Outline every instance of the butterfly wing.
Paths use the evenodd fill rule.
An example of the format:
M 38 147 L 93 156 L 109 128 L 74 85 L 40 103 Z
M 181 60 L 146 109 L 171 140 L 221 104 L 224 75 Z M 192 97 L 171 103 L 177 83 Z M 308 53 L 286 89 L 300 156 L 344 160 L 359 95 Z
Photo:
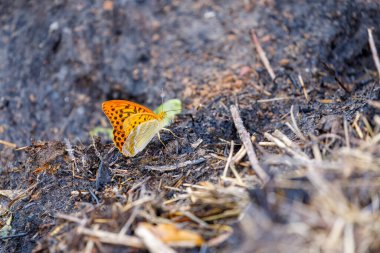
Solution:
M 107 101 L 102 104 L 102 108 L 104 112 L 110 121 L 113 126 L 120 121 L 124 122 L 124 120 L 132 115 L 140 113 L 153 113 L 151 114 L 155 113 L 148 108 L 133 102 L 128 101 L 124 100 L 109 100 L 111 101 Z
M 102 108 L 113 127 L 113 140 L 116 146 L 119 150 L 121 152 L 126 139 L 128 136 L 131 129 L 130 129 L 129 125 L 133 125 L 136 120 L 139 120 L 139 117 L 134 120 L 129 120 L 132 116 L 142 114 L 151 115 L 155 116 L 155 114 L 149 109 L 143 106 L 129 101 L 123 100 L 111 100 L 103 103 Z
M 124 123 L 125 133 L 128 135 L 122 145 L 122 149 L 120 151 L 126 156 L 132 157 L 144 149 L 154 136 L 157 133 L 163 128 L 162 123 L 163 121 L 158 118 L 156 114 L 136 114 L 127 119 Z
M 159 122 L 156 120 L 150 120 L 152 121 L 145 122 L 134 128 L 133 128 L 125 142 L 123 146 L 122 152 L 127 156 L 131 156 L 132 157 L 134 156 L 145 148 L 154 136 L 160 129 Z

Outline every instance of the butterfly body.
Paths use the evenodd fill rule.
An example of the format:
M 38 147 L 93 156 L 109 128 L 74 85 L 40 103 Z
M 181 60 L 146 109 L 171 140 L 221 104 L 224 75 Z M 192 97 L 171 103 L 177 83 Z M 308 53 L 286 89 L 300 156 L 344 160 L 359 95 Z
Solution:
M 132 157 L 144 149 L 156 134 L 158 134 L 160 130 L 166 126 L 168 121 L 167 116 L 165 112 L 155 113 L 149 109 L 139 104 L 124 100 L 111 100 L 103 103 L 102 106 L 103 110 L 113 127 L 113 141 L 121 153 L 128 157 Z

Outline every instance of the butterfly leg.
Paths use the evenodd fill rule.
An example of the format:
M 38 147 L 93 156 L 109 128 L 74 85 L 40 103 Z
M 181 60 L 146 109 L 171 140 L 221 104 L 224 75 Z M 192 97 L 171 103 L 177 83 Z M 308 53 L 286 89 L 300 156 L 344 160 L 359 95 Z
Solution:
M 157 134 L 159 140 L 166 149 L 166 146 L 162 140 L 161 139 L 159 132 Z
M 169 132 L 175 137 L 180 139 L 184 139 L 182 138 L 181 138 L 174 134 L 171 130 L 166 128 L 163 128 L 161 129 Z

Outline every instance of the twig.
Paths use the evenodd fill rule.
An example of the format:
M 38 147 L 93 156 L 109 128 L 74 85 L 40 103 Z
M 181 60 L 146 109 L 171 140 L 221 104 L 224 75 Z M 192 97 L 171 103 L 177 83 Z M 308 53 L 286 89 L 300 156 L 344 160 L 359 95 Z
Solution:
M 228 169 L 231 163 L 233 155 L 234 149 L 234 143 L 235 142 L 231 141 L 231 146 L 229 155 L 224 169 L 222 177 L 223 178 L 227 176 Z
M 231 170 L 233 173 L 238 182 L 239 185 L 243 185 L 245 188 L 246 186 L 243 181 L 236 169 L 236 168 L 235 164 L 239 163 L 242 158 L 247 154 L 246 150 L 244 146 L 241 146 L 241 147 L 237 153 L 233 156 L 231 162 L 229 166 L 230 166 Z
M 74 178 L 75 174 L 75 168 L 78 172 L 76 161 L 76 159 L 74 155 L 74 150 L 68 138 L 66 138 L 64 139 L 66 147 L 66 151 L 68 152 L 69 156 L 72 161 L 74 165 L 72 168 L 72 175 Z
M 236 106 L 232 105 L 231 105 L 230 109 L 235 126 L 238 131 L 240 138 L 242 141 L 247 151 L 248 157 L 253 169 L 254 169 L 257 174 L 261 180 L 265 183 L 269 180 L 269 176 L 268 175 L 260 165 L 258 161 L 257 157 L 253 148 L 252 141 L 251 143 L 250 135 L 245 128 L 243 124 L 243 122 L 239 114 L 239 112 Z
M 368 104 L 375 108 L 380 109 L 380 102 L 371 100 L 368 100 Z
M 100 161 L 103 161 L 103 159 L 101 155 L 96 146 L 94 136 L 91 136 L 93 145 L 94 147 L 95 153 L 97 157 L 98 157 Z
M 277 138 L 266 132 L 265 134 L 264 132 L 264 137 L 273 142 L 280 148 L 286 151 L 286 152 L 294 157 L 303 161 L 308 161 L 309 159 L 305 154 L 299 151 L 298 152 L 295 150 L 287 146 L 284 142 Z
M 141 181 L 133 185 L 130 189 L 129 191 L 128 189 L 128 194 L 133 192 L 135 191 L 142 186 L 144 186 L 146 182 L 150 180 L 152 178 L 149 176 L 145 178 Z
M 145 166 L 144 169 L 154 171 L 158 171 L 163 172 L 175 170 L 181 168 L 186 167 L 190 165 L 196 165 L 205 162 L 205 160 L 204 158 L 200 158 L 196 160 L 183 162 L 175 165 L 171 165 L 155 166 Z
M 10 209 L 16 202 L 29 196 L 32 195 L 33 192 L 38 185 L 38 182 L 32 185 L 27 189 L 24 191 L 23 191 L 11 200 L 8 204 L 8 209 Z
M 294 107 L 292 104 L 290 111 L 291 119 L 293 124 L 292 126 L 294 127 L 295 133 L 299 138 L 305 141 L 306 139 L 298 127 L 297 122 L 294 115 Z
M 123 235 L 102 230 L 94 229 L 90 229 L 82 227 L 78 227 L 78 231 L 77 229 L 78 234 L 86 235 L 88 236 L 95 237 L 101 242 L 109 244 L 120 245 L 129 247 L 140 248 L 144 248 L 144 246 L 142 242 L 139 238 L 133 236 Z
M 363 139 L 364 137 L 364 135 L 358 123 L 359 120 L 361 116 L 359 112 L 357 112 L 356 116 L 352 124 L 353 127 L 357 133 L 360 139 Z
M 88 240 L 86 244 L 85 248 L 83 252 L 85 253 L 89 253 L 93 252 L 93 247 L 94 249 L 95 244 L 93 240 Z
M 192 213 L 188 211 L 184 211 L 183 214 L 190 219 L 195 222 L 199 224 L 200 227 L 205 228 L 209 228 L 210 226 L 205 222 Z
M 338 243 L 340 237 L 345 226 L 345 223 L 343 219 L 342 218 L 338 218 L 334 223 L 326 241 L 327 248 L 331 248 Z
M 347 223 L 344 230 L 344 236 L 343 240 L 344 246 L 344 252 L 347 253 L 354 253 L 355 251 L 355 246 L 354 231 L 354 227 L 352 223 Z
M 265 146 L 269 147 L 276 146 L 276 143 L 272 142 L 262 141 L 263 142 L 259 142 L 258 145 L 260 146 L 264 146 L 265 148 Z
M 256 35 L 255 31 L 252 30 L 251 33 L 251 38 L 255 46 L 260 59 L 264 65 L 270 76 L 273 81 L 275 78 L 275 74 L 265 53 L 261 46 L 259 41 Z
M 247 152 L 244 146 L 241 146 L 241 147 L 237 153 L 233 156 L 232 161 L 235 163 L 239 163 L 242 158 L 247 154 Z
M 123 235 L 127 233 L 130 227 L 135 220 L 136 216 L 137 218 L 137 213 L 139 212 L 139 208 L 137 205 L 133 210 L 130 216 L 127 221 L 122 228 L 119 233 Z
M 75 216 L 62 213 L 58 213 L 54 216 L 57 218 L 66 220 L 71 222 L 76 223 L 83 226 L 87 223 L 87 219 L 80 218 Z
M 25 233 L 14 234 L 14 235 L 1 236 L 0 239 L 1 240 L 9 239 L 14 238 L 22 237 L 27 235 L 29 234 L 25 232 Z
M 351 148 L 350 143 L 350 141 L 348 129 L 348 123 L 346 119 L 344 117 L 343 121 L 344 125 L 344 130 L 345 136 L 346 146 L 349 148 Z
M 380 80 L 380 62 L 378 54 L 375 43 L 373 37 L 372 33 L 372 29 L 368 29 L 368 31 L 369 43 L 373 58 L 374 62 L 378 72 L 379 78 Z
M 227 161 L 228 159 L 222 156 L 216 155 L 218 154 L 211 153 L 209 154 L 210 156 L 223 161 Z M 249 162 L 235 162 L 244 167 L 250 167 L 250 166 Z M 246 150 L 244 149 L 245 154 L 244 155 L 246 154 Z M 236 157 L 236 154 L 235 155 Z
M 96 190 L 99 190 L 101 186 L 101 185 L 103 182 L 100 181 L 104 178 L 101 177 L 104 176 L 102 172 L 103 172 L 103 168 L 104 164 L 102 160 L 100 160 L 100 162 L 96 175 L 96 185 L 95 183 Z
M 298 75 L 298 78 L 301 84 L 303 91 L 305 97 L 308 102 L 310 99 L 309 97 L 306 89 L 305 86 L 303 79 L 301 75 Z
M 362 118 L 361 118 L 365 126 L 367 131 L 370 136 L 374 136 L 375 134 L 367 118 L 365 118 L 367 117 L 363 115 Z
M 236 179 L 239 184 L 240 185 L 244 185 L 245 187 L 245 185 L 242 179 L 236 169 L 235 164 L 236 163 L 231 163 L 230 166 L 231 170 L 234 175 Z
M 88 191 L 92 197 L 96 202 L 97 205 L 99 205 L 99 200 L 93 191 L 89 188 L 88 187 Z
M 285 100 L 291 99 L 287 97 L 274 97 L 276 98 L 266 99 L 260 99 L 255 102 L 260 103 L 264 103 L 273 102 Z
M 0 140 L 0 144 L 7 146 L 13 149 L 14 149 L 18 146 L 16 144 L 6 141 L 2 140 Z
M 321 162 L 322 160 L 322 156 L 318 143 L 318 138 L 313 135 L 310 135 L 310 137 L 312 141 L 312 149 L 315 160 Z
M 233 233 L 233 231 L 228 231 L 230 232 L 223 233 L 214 238 L 210 239 L 207 243 L 207 246 L 210 247 L 214 247 L 219 245 L 227 240 Z M 205 252 L 207 252 L 206 250 Z
M 345 87 L 345 86 L 338 76 L 335 70 L 326 63 L 324 62 L 322 63 L 325 68 L 329 73 L 331 75 L 333 75 L 335 80 L 342 89 L 348 94 L 350 94 L 350 93 L 349 89 Z
M 285 144 L 289 147 L 291 147 L 291 148 L 299 150 L 299 146 L 290 139 L 283 133 L 279 130 L 277 129 L 273 132 L 273 136 L 274 136 L 279 139 Z
M 242 187 L 247 188 L 247 185 L 242 182 L 242 180 L 238 181 L 240 180 L 230 177 L 226 176 L 228 177 L 221 178 L 226 182 L 231 182 L 235 185 L 241 186 Z
M 154 197 L 150 196 L 146 196 L 142 197 L 135 201 L 131 203 L 126 204 L 122 209 L 122 212 L 125 212 L 129 210 L 130 208 L 144 204 L 148 202 L 150 202 L 154 200 Z

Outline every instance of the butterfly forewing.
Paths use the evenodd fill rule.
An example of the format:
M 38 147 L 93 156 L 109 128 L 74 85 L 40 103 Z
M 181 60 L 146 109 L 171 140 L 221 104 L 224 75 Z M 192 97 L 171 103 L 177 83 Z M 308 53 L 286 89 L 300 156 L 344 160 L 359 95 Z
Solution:
M 102 104 L 102 108 L 104 112 L 110 121 L 113 126 L 117 123 L 124 120 L 132 115 L 140 113 L 151 113 L 153 114 L 154 112 L 150 110 L 150 109 L 138 104 L 131 102 L 123 100 L 109 100 L 111 101 L 107 101 Z

